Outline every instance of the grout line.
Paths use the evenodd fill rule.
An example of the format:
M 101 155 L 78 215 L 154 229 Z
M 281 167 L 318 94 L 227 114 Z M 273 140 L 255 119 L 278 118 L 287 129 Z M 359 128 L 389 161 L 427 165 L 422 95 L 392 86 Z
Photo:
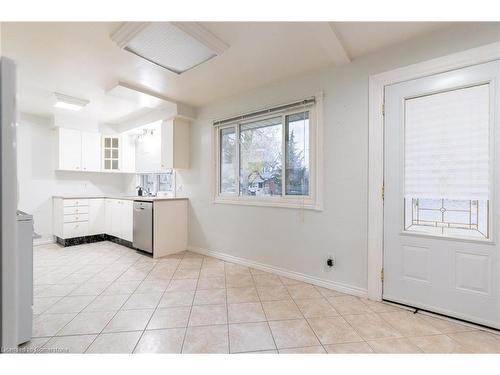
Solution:
M 75 290 L 86 284 L 90 280 L 97 276 L 109 267 L 117 266 L 123 269 L 112 281 L 99 281 L 102 283 L 108 282 L 106 288 L 100 293 L 94 296 L 87 297 L 94 297 L 86 306 L 52 336 L 44 336 L 32 337 L 35 339 L 48 339 L 40 348 L 46 348 L 48 343 L 54 338 L 72 336 L 95 336 L 91 343 L 86 347 L 85 352 L 90 348 L 98 337 L 104 334 L 109 334 L 129 332 L 142 332 L 135 344 L 134 349 L 135 351 L 146 331 L 184 328 L 185 330 L 181 348 L 181 353 L 184 347 L 195 298 L 198 287 L 201 274 L 201 270 L 207 259 L 212 257 L 202 256 L 198 257 L 203 259 L 198 276 L 190 308 L 188 319 L 185 327 L 177 327 L 161 328 L 149 330 L 147 328 L 153 316 L 159 308 L 161 301 L 168 289 L 174 279 L 172 278 L 175 273 L 181 266 L 182 261 L 186 259 L 187 251 L 183 252 L 171 277 L 168 281 L 167 287 L 163 291 L 154 309 L 147 309 L 153 311 L 144 329 L 123 331 L 109 332 L 103 333 L 104 330 L 120 311 L 143 310 L 143 308 L 131 309 L 124 310 L 123 308 L 129 300 L 146 281 L 147 279 L 161 262 L 154 262 L 153 265 L 142 280 L 130 280 L 132 281 L 140 281 L 133 291 L 129 294 L 127 298 L 116 311 L 95 311 L 98 312 L 114 312 L 114 314 L 99 333 L 86 333 L 56 336 L 60 332 L 67 326 L 91 304 L 100 296 L 108 296 L 107 294 L 103 294 L 106 290 L 128 271 L 137 266 L 143 264 L 147 266 L 148 262 L 142 262 L 147 258 L 138 257 L 129 262 L 119 262 L 127 259 L 129 249 L 124 249 L 118 246 L 109 249 L 102 249 L 98 246 L 93 246 L 91 249 L 93 253 L 89 261 L 84 262 L 80 267 L 76 267 L 85 257 L 86 247 L 81 247 L 77 249 L 70 249 L 71 252 L 65 252 L 62 264 L 51 266 L 35 267 L 42 270 L 37 272 L 41 272 L 45 269 L 50 268 L 54 270 L 53 272 L 62 272 L 65 267 L 69 267 L 73 270 L 60 280 L 60 282 L 73 275 L 79 274 L 82 269 L 93 266 L 100 270 L 95 272 L 87 279 L 78 283 L 58 284 L 39 284 L 37 285 L 50 287 L 56 285 L 68 285 L 75 284 L 76 286 L 63 296 L 58 296 L 36 297 L 34 298 L 59 298 L 55 302 L 37 316 L 49 314 L 45 312 L 61 300 L 67 297 L 84 297 L 69 295 Z M 227 265 L 234 263 L 222 261 L 224 266 L 224 277 L 225 297 L 227 320 L 226 324 L 208 324 L 195 327 L 221 326 L 226 325 L 228 334 L 228 343 L 229 353 L 231 353 L 231 347 L 229 331 L 230 322 L 229 319 L 229 307 L 227 289 Z M 264 312 L 265 319 L 274 342 L 275 349 L 269 349 L 279 351 L 273 334 L 270 325 L 270 321 L 263 307 L 263 302 L 260 297 L 257 286 L 255 282 L 255 275 L 251 271 L 251 267 L 243 266 L 248 269 L 261 306 Z M 325 345 L 322 344 L 311 325 L 298 306 L 294 298 L 290 296 L 288 285 L 284 285 L 280 278 L 281 285 L 286 289 L 290 299 L 295 305 L 319 342 L 319 345 L 310 345 L 305 347 L 312 347 L 321 346 L 327 352 Z M 358 315 L 369 314 L 369 312 L 357 314 L 350 314 L 340 313 L 332 304 L 329 299 L 339 296 L 327 297 L 320 292 L 322 298 L 325 299 L 342 320 L 356 332 L 360 332 L 344 318 L 350 315 Z M 448 337 L 454 342 L 463 347 L 464 345 L 450 337 L 450 333 L 445 332 L 427 335 L 421 335 L 405 336 L 387 320 L 382 319 L 392 328 L 402 336 L 392 338 L 403 338 L 444 335 Z M 51 261 L 57 263 L 55 256 L 60 256 L 65 248 L 59 248 L 55 249 L 39 249 L 49 254 L 49 265 Z M 99 264 L 101 263 L 92 264 L 103 255 L 115 258 L 111 263 Z M 360 333 L 361 342 L 365 343 L 373 350 L 375 349 L 370 345 L 370 341 L 375 341 L 379 339 L 368 340 L 363 338 Z M 368 306 L 364 304 L 372 313 L 379 316 L 385 312 L 375 312 Z M 263 350 L 256 350 L 247 352 L 237 352 L 240 353 L 256 353 Z M 275 321 L 297 320 L 301 318 L 295 318 L 293 319 L 280 319 Z M 441 320 L 450 321 L 450 319 L 444 319 L 428 314 L 433 317 Z M 481 328 L 468 327 L 472 329 L 468 332 L 477 330 Z M 221 305 L 210 303 L 202 306 Z M 302 347 L 294 347 L 292 348 L 284 348 L 281 350 L 300 348 Z M 67 313 L 49 313 L 54 315 L 59 314 L 69 314 Z M 174 308 L 179 306 L 168 306 L 165 308 Z M 125 295 L 124 294 L 111 294 L 109 296 L 120 295 Z M 105 250 L 104 254 L 96 253 Z M 239 288 L 248 288 L 245 286 L 239 286 Z M 143 270 L 142 265 L 140 270 Z
M 57 331 L 56 331 L 55 335 L 51 336 L 45 336 L 50 337 L 48 341 L 41 348 L 45 347 L 51 339 L 57 337 L 62 337 L 56 335 L 63 330 L 67 326 L 87 307 L 93 302 L 113 283 L 139 260 L 139 257 L 135 262 L 129 265 L 121 274 L 117 276 L 115 280 L 112 280 L 104 290 L 100 294 L 96 295 L 94 299 L 87 304 L 80 312 L 76 313 L 74 317 L 67 323 Z M 85 350 L 85 351 L 89 348 L 98 336 L 98 334 Z M 117 260 L 124 256 L 124 255 L 116 259 L 113 263 L 107 264 L 109 265 L 115 264 Z M 85 281 L 78 286 L 71 290 L 72 291 L 83 285 Z M 82 268 L 89 265 L 87 262 Z M 69 276 L 77 272 L 77 270 L 71 274 L 67 276 Z M 93 277 L 99 273 L 99 271 L 92 276 Z M 109 320 L 111 321 L 116 314 Z M 60 299 L 67 297 L 67 295 Z M 81 248 L 76 250 L 82 250 Z M 61 250 L 65 248 L 59 249 Z M 105 266 L 103 269 L 107 267 Z M 108 322 L 106 325 L 110 323 Z
M 127 302 L 131 297 L 137 289 L 141 283 L 139 283 L 132 293 L 130 293 L 129 297 L 126 299 L 120 307 L 106 324 L 96 336 L 92 342 L 87 347 L 84 352 L 85 354 L 88 350 L 93 344 L 97 339 L 98 337 L 102 335 L 104 330 L 109 324 L 116 316 L 120 310 Z M 137 263 L 140 261 L 140 257 L 135 260 L 137 261 L 132 263 L 109 284 L 108 287 L 98 296 L 102 295 L 107 288 L 117 281 L 120 277 L 130 269 Z M 120 257 L 112 264 L 115 264 L 121 257 Z M 124 255 L 121 256 L 123 257 Z
M 254 286 L 253 286 L 256 291 L 262 310 L 263 310 L 267 325 L 275 346 L 275 349 L 279 352 L 278 346 L 277 346 L 275 337 L 270 326 L 269 320 L 265 310 L 263 307 L 263 305 L 255 280 L 254 276 L 250 269 L 250 267 L 248 267 Z M 280 278 L 280 282 L 282 283 L 281 280 Z M 287 292 L 288 294 L 288 289 Z
M 196 284 L 195 290 L 194 291 L 193 298 L 191 302 L 190 310 L 188 316 L 187 324 L 182 342 L 180 352 L 182 354 L 188 329 L 189 327 L 190 320 L 195 297 L 196 297 L 196 292 L 198 287 L 199 277 L 198 278 Z M 186 252 L 184 252 L 183 257 L 179 263 L 179 266 L 181 263 L 184 259 L 186 255 Z M 201 266 L 200 268 L 200 274 L 201 272 Z
M 308 320 L 302 312 L 296 302 L 294 298 L 290 295 L 291 298 L 294 304 L 300 313 L 307 324 L 309 328 L 313 333 L 319 343 L 322 347 L 326 354 L 328 352 L 324 346 L 320 339 L 310 324 Z M 287 287 L 285 285 L 285 287 L 287 290 L 287 292 L 289 292 Z
M 167 286 L 163 292 L 162 293 L 158 301 L 154 310 L 144 328 L 141 334 L 132 351 L 132 353 L 134 353 L 144 334 L 145 333 L 150 322 L 157 310 L 165 293 L 172 282 L 173 278 L 172 278 L 179 267 L 180 263 L 181 264 L 182 258 L 178 263 L 176 268 L 172 274 L 172 276 L 169 281 Z M 150 275 L 157 266 L 159 262 L 156 262 L 154 266 L 150 270 L 145 278 L 138 286 L 136 290 L 143 284 L 145 279 Z

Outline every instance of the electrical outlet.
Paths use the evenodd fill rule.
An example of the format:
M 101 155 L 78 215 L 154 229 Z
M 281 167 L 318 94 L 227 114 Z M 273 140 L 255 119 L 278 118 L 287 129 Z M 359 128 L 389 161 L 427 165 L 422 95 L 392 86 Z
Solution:
M 326 263 L 327 267 L 331 268 L 335 267 L 336 264 L 334 255 L 332 254 L 328 254 L 326 261 Z

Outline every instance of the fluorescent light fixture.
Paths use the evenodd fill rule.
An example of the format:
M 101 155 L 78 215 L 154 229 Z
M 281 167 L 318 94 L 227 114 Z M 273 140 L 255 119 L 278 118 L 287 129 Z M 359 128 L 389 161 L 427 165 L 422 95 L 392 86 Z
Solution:
M 54 105 L 55 108 L 68 109 L 66 110 L 78 111 L 85 107 L 89 102 L 88 100 L 81 99 L 62 94 L 58 93 L 53 93 L 56 97 L 56 102 Z
M 122 25 L 111 37 L 120 47 L 170 71 L 180 74 L 219 55 L 229 47 L 214 35 L 197 23 L 183 22 L 155 22 L 137 23 L 129 22 Z

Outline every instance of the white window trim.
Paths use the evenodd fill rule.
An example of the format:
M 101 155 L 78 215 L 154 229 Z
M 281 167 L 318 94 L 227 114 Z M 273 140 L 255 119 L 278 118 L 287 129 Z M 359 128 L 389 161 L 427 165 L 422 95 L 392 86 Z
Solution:
M 315 94 L 315 104 L 305 106 L 305 110 L 310 111 L 310 134 L 309 138 L 310 146 L 310 163 L 309 196 L 293 196 L 265 197 L 247 197 L 239 196 L 239 155 L 236 161 L 237 174 L 236 172 L 237 184 L 236 193 L 220 193 L 219 189 L 220 177 L 220 166 L 219 133 L 220 129 L 230 127 L 236 127 L 237 131 L 236 138 L 239 139 L 239 122 L 217 126 L 213 126 L 212 133 L 212 204 L 227 204 L 253 206 L 293 208 L 323 211 L 323 92 Z M 281 116 L 285 116 L 289 114 L 301 112 L 301 108 L 299 107 L 293 109 L 274 113 L 260 118 L 267 118 Z M 285 130 L 285 123 L 283 123 L 283 133 Z M 251 122 L 259 118 L 256 116 Z M 285 143 L 283 138 L 283 148 Z M 249 121 L 250 120 L 246 120 L 241 123 Z
M 383 287 L 382 277 L 383 265 L 383 213 L 384 205 L 383 201 L 384 163 L 384 117 L 383 113 L 384 99 L 384 89 L 387 85 L 440 73 L 473 65 L 500 59 L 500 44 L 498 42 L 441 57 L 370 76 L 369 81 L 369 121 L 368 198 L 368 297 L 373 300 L 381 300 Z

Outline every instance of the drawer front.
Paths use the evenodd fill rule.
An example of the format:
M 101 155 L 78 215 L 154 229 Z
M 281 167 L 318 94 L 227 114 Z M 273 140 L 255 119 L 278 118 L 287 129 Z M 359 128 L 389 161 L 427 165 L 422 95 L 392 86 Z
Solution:
M 83 206 L 87 206 L 87 208 L 89 204 L 87 199 L 64 199 L 63 203 L 64 207 Z
M 64 223 L 83 222 L 88 222 L 89 215 L 87 213 L 83 213 L 81 214 L 76 214 L 68 215 L 64 215 Z
M 64 215 L 69 215 L 88 214 L 89 212 L 89 207 L 87 206 L 73 206 L 69 207 L 64 207 Z
M 88 222 L 76 222 L 74 223 L 64 223 L 64 229 L 63 227 L 64 234 L 64 238 L 72 238 L 77 237 L 86 236 L 88 232 Z

